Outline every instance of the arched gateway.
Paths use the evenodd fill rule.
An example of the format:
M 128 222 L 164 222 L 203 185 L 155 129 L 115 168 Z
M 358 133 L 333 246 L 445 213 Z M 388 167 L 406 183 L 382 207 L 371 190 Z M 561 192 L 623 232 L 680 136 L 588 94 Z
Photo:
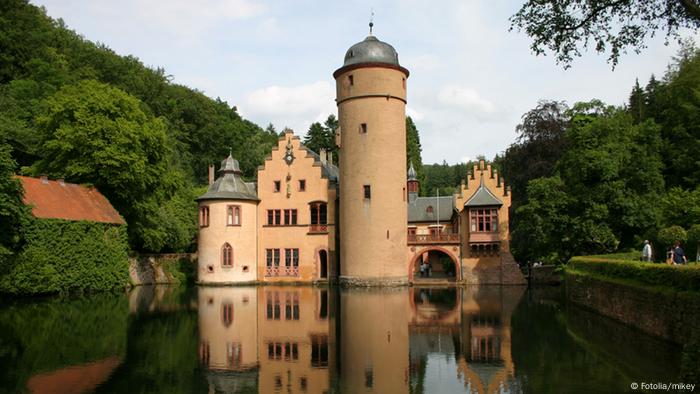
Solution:
M 422 280 L 431 280 L 440 279 L 452 281 L 457 281 L 461 280 L 461 271 L 458 257 L 450 250 L 440 246 L 427 246 L 415 251 L 409 265 L 409 272 L 408 274 L 410 282 L 418 282 Z M 428 271 L 424 270 L 422 274 L 420 267 L 424 263 L 431 269 Z

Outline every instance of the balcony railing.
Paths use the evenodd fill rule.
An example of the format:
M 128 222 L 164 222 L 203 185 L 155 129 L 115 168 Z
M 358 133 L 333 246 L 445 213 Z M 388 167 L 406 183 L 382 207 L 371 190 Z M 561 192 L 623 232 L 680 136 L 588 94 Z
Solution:
M 309 233 L 327 233 L 328 231 L 328 225 L 326 224 L 312 224 L 310 225 L 309 226 Z
M 460 242 L 459 233 L 443 233 L 441 234 L 429 234 L 425 235 L 421 234 L 408 234 L 408 244 L 457 244 Z
M 265 277 L 299 277 L 299 266 L 266 266 Z

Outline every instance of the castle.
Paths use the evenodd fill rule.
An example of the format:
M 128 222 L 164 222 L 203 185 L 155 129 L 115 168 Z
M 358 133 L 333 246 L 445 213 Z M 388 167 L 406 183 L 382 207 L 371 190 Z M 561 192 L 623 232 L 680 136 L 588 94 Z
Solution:
M 242 179 L 238 162 L 230 155 L 222 163 L 216 181 L 210 166 L 210 187 L 199 199 L 198 280 L 200 284 L 282 283 L 297 282 L 308 283 L 334 281 L 350 285 L 397 285 L 436 280 L 473 284 L 523 284 L 524 279 L 509 250 L 508 209 L 511 203 L 510 190 L 492 167 L 482 161 L 471 170 L 455 195 L 439 197 L 419 197 L 419 184 L 412 163 L 406 163 L 405 105 L 408 70 L 400 65 L 395 48 L 371 35 L 346 51 L 344 65 L 334 72 L 339 122 L 335 140 L 340 149 L 340 164 L 336 166 L 330 153 L 310 151 L 291 130 L 286 130 L 257 173 L 257 183 L 248 183 Z

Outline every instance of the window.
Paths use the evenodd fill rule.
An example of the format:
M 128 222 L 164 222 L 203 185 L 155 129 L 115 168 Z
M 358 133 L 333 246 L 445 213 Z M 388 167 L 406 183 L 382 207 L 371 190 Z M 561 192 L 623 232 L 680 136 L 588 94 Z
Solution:
M 325 335 L 313 335 L 312 333 L 311 337 L 312 347 L 311 362 L 311 366 L 317 368 L 323 368 L 328 366 L 328 337 Z
M 293 293 L 287 292 L 285 299 L 285 320 L 299 320 L 299 297 L 297 293 Z
M 359 132 L 362 134 L 366 134 L 367 132 L 367 125 L 366 123 L 362 123 L 360 126 Z
M 437 236 L 439 233 L 439 228 L 437 227 L 430 227 L 429 232 L 430 232 L 430 236 L 433 237 Z
M 363 188 L 363 193 L 364 199 L 370 199 L 371 197 L 371 190 L 370 185 L 364 185 Z
M 416 230 L 418 229 L 414 228 L 408 228 L 408 236 L 415 236 L 416 234 Z
M 302 192 L 306 190 L 306 182 L 303 178 L 302 180 L 299 180 L 299 191 L 303 191 Z
M 225 327 L 226 327 L 230 326 L 233 320 L 233 305 L 229 303 L 227 303 L 222 305 L 222 321 Z
M 277 180 L 275 181 L 274 182 L 274 192 L 280 192 L 281 188 L 281 181 Z
M 266 259 L 267 267 L 278 266 L 279 266 L 280 260 L 280 249 L 266 249 Z
M 498 232 L 498 209 L 492 208 L 487 208 L 485 209 L 470 209 L 470 228 L 471 232 Z
M 228 205 L 227 208 L 227 226 L 241 226 L 241 210 L 240 206 L 236 205 Z
M 430 205 L 426 208 L 426 213 L 431 214 L 433 213 L 433 207 L 434 206 Z
M 295 209 L 285 209 L 284 212 L 284 224 L 287 225 L 296 225 L 297 223 L 297 210 Z
M 310 207 L 311 217 L 311 225 L 327 224 L 327 204 L 323 202 L 318 202 L 316 203 L 312 203 Z
M 323 319 L 321 320 L 327 319 L 328 315 L 328 291 L 326 290 L 320 290 L 319 315 L 319 319 Z
M 353 75 L 350 75 L 349 74 L 348 79 L 350 86 L 353 86 L 354 84 L 354 79 Z
M 200 207 L 199 223 L 200 227 L 208 227 L 209 225 L 209 207 L 207 206 L 203 206 L 205 207 Z
M 226 242 L 222 248 L 222 266 L 225 267 L 232 267 L 233 265 L 233 249 L 230 244 L 227 243 Z
M 278 226 L 282 224 L 282 210 L 278 209 L 274 209 L 276 210 L 268 210 L 267 213 L 267 224 L 271 226 Z M 286 209 L 285 212 L 287 211 Z
M 277 292 L 273 293 L 266 293 L 267 305 L 266 316 L 268 320 L 280 320 L 281 312 L 279 294 Z
M 242 355 L 242 347 L 241 343 L 235 342 L 233 343 L 227 343 L 227 352 L 226 350 L 227 365 L 230 367 L 236 367 L 241 365 Z
M 406 79 L 404 78 L 402 78 L 402 84 L 404 91 L 406 88 Z

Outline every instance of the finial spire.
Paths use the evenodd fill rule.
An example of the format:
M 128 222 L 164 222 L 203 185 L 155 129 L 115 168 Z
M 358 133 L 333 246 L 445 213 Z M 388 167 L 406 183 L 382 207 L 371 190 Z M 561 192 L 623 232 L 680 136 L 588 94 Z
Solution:
M 232 156 L 232 147 L 229 147 L 229 156 L 233 157 Z
M 371 37 L 373 28 L 374 24 L 373 21 L 374 13 L 373 9 L 371 9 L 371 16 L 369 24 L 369 34 Z

